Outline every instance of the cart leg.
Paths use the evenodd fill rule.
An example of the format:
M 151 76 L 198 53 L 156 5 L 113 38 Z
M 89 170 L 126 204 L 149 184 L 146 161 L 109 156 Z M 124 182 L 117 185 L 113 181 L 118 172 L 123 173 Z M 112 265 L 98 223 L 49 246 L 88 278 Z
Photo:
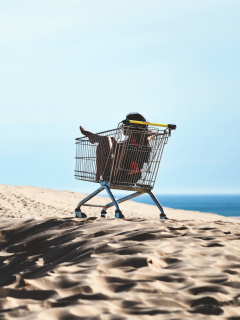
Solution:
M 163 208 L 160 203 L 155 196 L 151 191 L 148 191 L 148 193 L 151 197 L 153 201 L 154 201 L 156 205 L 159 209 L 161 213 L 160 212 L 160 217 L 158 218 L 163 219 L 168 219 L 165 213 Z
M 101 218 L 107 218 L 107 211 L 103 209 L 102 208 L 101 214 Z
M 125 218 L 121 211 L 117 201 L 116 200 L 109 187 L 106 184 L 104 185 L 103 186 L 107 192 L 109 196 L 114 204 L 116 208 L 115 213 L 115 218 L 119 219 L 124 218 Z M 105 211 L 104 208 L 103 210 Z
M 83 218 L 87 217 L 87 215 L 81 211 L 81 206 L 95 196 L 103 190 L 104 190 L 104 186 L 103 188 L 102 186 L 96 190 L 81 201 L 79 202 L 77 208 L 76 206 L 75 213 L 76 217 Z
M 130 200 L 138 196 L 143 194 L 145 192 L 136 192 L 134 193 L 124 197 L 117 200 L 116 201 L 118 204 L 124 202 L 128 200 Z M 114 202 L 110 202 L 112 203 L 109 203 L 104 207 L 102 211 L 105 211 L 111 207 L 114 206 Z

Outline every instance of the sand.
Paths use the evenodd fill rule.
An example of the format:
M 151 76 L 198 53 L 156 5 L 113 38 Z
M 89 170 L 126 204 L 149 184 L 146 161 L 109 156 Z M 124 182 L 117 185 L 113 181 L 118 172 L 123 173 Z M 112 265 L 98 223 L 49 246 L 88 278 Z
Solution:
M 0 319 L 62 319 L 66 320 L 77 319 L 105 320 L 140 319 L 217 319 L 240 320 L 240 220 L 223 217 L 215 214 L 195 212 L 165 208 L 169 220 L 159 220 L 156 207 L 128 201 L 121 206 L 126 219 L 118 220 L 114 218 L 114 210 L 110 211 L 108 220 L 99 217 L 100 208 L 86 207 L 87 218 L 79 219 L 74 217 L 74 209 L 85 194 L 30 187 L 0 185 L 0 214 L 1 218 L 0 231 Z M 93 203 L 108 203 L 106 198 L 98 197 Z

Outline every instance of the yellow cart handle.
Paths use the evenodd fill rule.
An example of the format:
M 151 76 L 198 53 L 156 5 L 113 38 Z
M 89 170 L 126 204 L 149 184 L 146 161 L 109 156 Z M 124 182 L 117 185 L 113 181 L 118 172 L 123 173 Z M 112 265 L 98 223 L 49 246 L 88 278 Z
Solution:
M 144 125 L 157 126 L 170 128 L 169 129 L 175 130 L 176 129 L 176 125 L 172 124 L 163 124 L 153 123 L 138 121 L 132 120 L 128 120 L 129 123 Z

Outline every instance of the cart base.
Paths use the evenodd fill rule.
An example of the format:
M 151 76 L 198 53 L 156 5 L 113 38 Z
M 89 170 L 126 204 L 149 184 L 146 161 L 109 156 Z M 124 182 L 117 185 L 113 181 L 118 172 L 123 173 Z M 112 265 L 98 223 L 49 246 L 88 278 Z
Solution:
M 151 190 L 147 189 L 142 189 L 129 195 L 124 197 L 117 200 L 115 198 L 111 191 L 111 189 L 117 189 L 115 186 L 111 187 L 108 182 L 99 180 L 101 187 L 96 190 L 91 194 L 81 201 L 79 203 L 76 209 L 75 208 L 75 213 L 76 217 L 80 218 L 84 218 L 88 216 L 87 215 L 81 211 L 81 206 L 85 206 L 100 207 L 102 208 L 101 214 L 101 218 L 107 218 L 107 211 L 110 207 L 115 206 L 116 210 L 115 211 L 115 218 L 117 219 L 121 219 L 125 218 L 120 208 L 119 204 L 126 201 L 134 198 L 138 196 L 143 194 L 148 193 L 160 211 L 160 215 L 159 218 L 163 220 L 168 219 L 165 213 L 163 208 L 158 200 L 152 192 Z M 104 190 L 105 189 L 109 196 L 112 201 L 106 205 L 87 204 L 86 201 L 87 202 L 99 193 Z M 129 191 L 130 191 L 128 187 L 127 189 Z

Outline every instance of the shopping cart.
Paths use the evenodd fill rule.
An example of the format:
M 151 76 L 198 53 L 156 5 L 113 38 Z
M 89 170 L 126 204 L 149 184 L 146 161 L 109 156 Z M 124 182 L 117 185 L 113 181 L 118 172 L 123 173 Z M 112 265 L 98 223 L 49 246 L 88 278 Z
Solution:
M 119 204 L 125 201 L 129 200 L 146 193 L 150 196 L 160 211 L 160 219 L 167 219 L 166 215 L 160 203 L 152 192 L 159 167 L 164 147 L 167 142 L 172 130 L 176 129 L 176 125 L 168 125 L 129 120 L 124 120 L 122 125 L 115 129 L 91 135 L 87 137 L 76 138 L 76 158 L 75 179 L 98 183 L 100 187 L 80 202 L 75 210 L 76 217 L 83 218 L 87 216 L 82 211 L 82 206 L 102 207 L 101 217 L 107 218 L 107 211 L 110 207 L 115 206 L 115 218 L 124 218 Z M 86 203 L 91 199 L 105 189 L 112 201 L 105 205 Z M 111 190 L 119 190 L 134 191 L 134 193 L 116 200 Z

